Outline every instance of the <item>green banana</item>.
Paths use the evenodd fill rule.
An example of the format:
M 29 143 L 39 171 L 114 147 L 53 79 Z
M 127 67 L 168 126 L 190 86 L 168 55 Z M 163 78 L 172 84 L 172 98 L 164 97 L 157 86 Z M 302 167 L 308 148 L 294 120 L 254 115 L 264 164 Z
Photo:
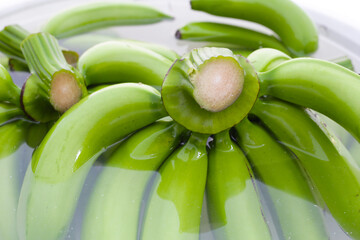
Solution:
M 256 50 L 250 54 L 247 58 L 253 66 L 257 72 L 265 72 L 277 66 L 282 63 L 291 59 L 291 57 L 280 51 L 275 49 L 267 48 L 263 48 Z
M 229 131 L 227 130 L 216 135 L 213 146 L 210 148 L 209 157 L 209 163 L 207 183 L 206 187 L 208 208 L 210 222 L 216 238 L 220 240 L 245 239 L 259 240 L 272 239 L 270 232 L 265 219 L 256 186 L 253 178 L 253 174 L 245 156 L 236 144 L 234 144 L 230 138 Z
M 157 10 L 145 5 L 125 3 L 93 3 L 69 9 L 55 16 L 48 21 L 43 28 L 43 32 L 48 32 L 58 38 L 63 38 L 111 26 L 149 24 L 158 22 L 167 19 L 171 19 L 171 17 Z
M 82 233 L 82 239 L 86 240 L 97 239 L 136 239 L 137 237 L 139 220 L 142 202 L 148 182 L 162 163 L 172 152 L 179 144 L 185 132 L 185 128 L 172 121 L 160 121 L 134 134 L 127 140 L 123 142 L 107 162 L 104 169 L 97 180 L 95 187 L 87 207 Z
M 167 115 L 162 105 L 159 92 L 149 86 L 130 83 L 116 85 L 106 88 L 86 97 L 64 114 L 50 130 L 34 153 L 31 164 L 27 171 L 20 195 L 18 217 L 18 227 L 20 240 L 44 239 L 49 240 L 61 239 L 66 233 L 72 218 L 83 183 L 94 161 L 102 153 L 110 146 L 132 132 Z
M 19 87 L 14 84 L 10 75 L 6 69 L 1 64 L 0 67 L 0 102 L 2 102 L 6 101 L 11 103 L 15 105 L 16 106 L 20 107 L 20 93 L 21 91 Z
M 118 41 L 137 45 L 139 46 L 153 51 L 172 61 L 174 61 L 179 58 L 179 55 L 174 51 L 162 45 L 154 43 L 140 41 L 128 39 L 123 39 L 115 36 L 111 36 L 92 34 L 85 34 L 83 35 L 75 36 L 68 39 L 62 41 L 62 45 L 72 49 L 77 49 L 78 52 L 81 53 L 85 52 L 88 49 L 98 44 L 103 43 L 109 41 Z
M 345 232 L 354 239 L 360 239 L 360 231 L 359 227 L 360 223 L 360 170 L 358 165 L 354 161 L 343 145 L 333 137 L 329 135 L 325 128 L 316 124 L 309 116 L 304 109 L 288 103 L 273 99 L 263 99 L 257 101 L 252 111 L 274 134 L 279 141 L 290 149 L 297 157 L 299 161 L 317 189 L 331 213 Z
M 206 147 L 208 135 L 203 135 L 196 133 L 192 133 L 187 143 L 182 147 L 174 152 L 164 163 L 161 167 L 154 181 L 150 195 L 146 207 L 140 239 L 145 240 L 151 240 L 155 239 L 160 240 L 166 239 L 179 240 L 198 240 L 200 232 L 200 221 L 206 180 L 207 166 L 207 156 Z
M 0 102 L 0 125 L 1 125 L 6 122 L 15 118 L 23 117 L 24 115 L 23 111 L 19 108 L 18 107 L 8 103 L 4 102 Z
M 83 75 L 84 76 L 86 85 L 93 85 L 110 83 L 129 82 L 139 82 L 150 85 L 160 87 L 165 76 L 172 64 L 170 60 L 157 53 L 132 43 L 119 41 L 109 41 L 95 46 L 86 51 L 80 58 L 78 64 L 78 68 Z
M 260 96 L 268 95 L 312 109 L 325 115 L 338 123 L 351 133 L 360 142 L 360 124 L 358 124 L 360 117 L 360 98 L 353 97 L 360 94 L 360 76 L 356 73 L 334 63 L 316 59 L 304 58 L 299 58 L 287 61 L 266 72 L 259 73 L 260 85 Z
M 267 27 L 274 31 L 280 38 L 293 55 L 298 56 L 302 56 L 316 51 L 318 44 L 318 34 L 315 25 L 302 9 L 297 6 L 293 1 L 285 0 L 191 0 L 191 5 L 192 9 L 201 11 L 220 16 L 242 19 L 258 23 Z
M 235 127 L 239 135 L 238 142 L 248 158 L 256 176 L 263 182 L 267 189 L 275 209 L 275 213 L 278 217 L 284 239 L 303 239 L 312 240 L 329 239 L 324 226 L 323 217 L 320 210 L 320 206 L 317 205 L 317 201 L 312 192 L 313 187 L 299 166 L 296 158 L 292 156 L 290 152 L 282 146 L 265 130 L 257 124 L 251 122 L 246 118 Z
M 187 24 L 181 28 L 177 30 L 176 35 L 175 33 L 177 39 L 195 41 L 217 42 L 218 43 L 233 44 L 239 48 L 246 49 L 256 49 L 264 47 L 277 49 L 287 54 L 291 54 L 290 53 L 283 44 L 275 37 L 251 30 L 239 27 L 232 25 L 209 22 L 193 22 Z
M 0 198 L 0 239 L 13 240 L 17 240 L 16 217 L 17 207 L 20 190 L 20 183 L 18 167 L 19 166 L 20 154 L 23 150 L 20 146 L 24 143 L 26 131 L 29 124 L 28 122 L 20 121 L 14 121 L 16 122 L 9 123 L 0 127 L 0 141 L 1 145 L 0 152 L 0 187 L 1 191 Z

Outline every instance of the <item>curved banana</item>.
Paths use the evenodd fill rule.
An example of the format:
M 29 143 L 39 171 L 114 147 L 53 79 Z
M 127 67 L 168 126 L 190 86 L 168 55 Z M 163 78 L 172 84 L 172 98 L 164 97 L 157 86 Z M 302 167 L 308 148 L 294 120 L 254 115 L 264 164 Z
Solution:
M 259 73 L 260 85 L 260 96 L 264 95 L 268 95 L 276 97 L 286 101 L 310 108 L 323 114 L 334 120 L 346 129 L 360 142 L 360 126 L 359 122 L 360 116 L 360 98 L 354 96 L 360 95 L 360 76 L 356 73 L 334 63 L 316 59 L 306 58 L 299 58 L 287 61 L 281 64 L 267 72 Z
M 1 64 L 0 66 L 0 102 L 7 101 L 19 107 L 20 105 L 20 93 L 21 91 L 19 87 L 14 84 L 10 75 L 6 69 Z
M 182 27 L 183 28 L 178 29 L 175 35 L 177 39 L 183 40 L 198 41 L 214 42 L 219 43 L 231 44 L 239 48 L 248 49 L 256 49 L 264 47 L 277 49 L 287 54 L 291 54 L 282 43 L 276 37 L 264 34 L 259 32 L 236 26 L 232 25 L 210 22 L 191 22 Z
M 26 174 L 19 201 L 18 226 L 20 240 L 44 239 L 49 240 L 61 239 L 66 233 L 72 218 L 83 183 L 94 161 L 102 153 L 111 145 L 120 140 L 130 133 L 151 123 L 165 116 L 166 113 L 161 103 L 159 92 L 149 86 L 130 83 L 115 85 L 104 89 L 84 98 L 63 115 L 50 130 L 40 145 L 36 150 Z
M 263 99 L 257 101 L 252 111 L 275 135 L 277 139 L 294 153 L 310 178 L 333 216 L 348 235 L 355 239 L 360 239 L 360 168 L 352 158 L 343 145 L 334 138 L 328 134 L 325 128 L 318 125 L 313 121 L 303 108 L 277 100 L 271 99 Z
M 297 6 L 293 1 L 285 0 L 191 0 L 192 9 L 201 11 L 220 16 L 242 19 L 258 23 L 263 25 L 269 28 L 279 35 L 280 38 L 293 54 L 297 56 L 302 56 L 316 51 L 318 44 L 318 35 L 315 25 L 302 9 Z
M 128 42 L 114 41 L 109 41 L 95 46 L 86 51 L 80 58 L 78 64 L 79 71 L 84 75 L 86 85 L 94 85 L 110 83 L 130 82 L 143 83 L 149 85 L 160 87 L 165 76 L 172 64 L 172 61 L 150 50 Z
M 196 133 L 192 133 L 187 143 L 182 147 L 174 152 L 164 163 L 161 167 L 154 181 L 150 195 L 146 207 L 143 223 L 143 227 L 140 238 L 142 240 L 169 240 L 198 240 L 200 232 L 200 223 L 202 206 L 203 202 L 207 170 L 207 157 L 206 146 L 208 135 L 204 135 Z
M 43 32 L 48 32 L 58 38 L 63 38 L 94 30 L 111 26 L 128 25 L 151 24 L 167 19 L 171 19 L 171 17 L 155 9 L 145 5 L 125 3 L 112 3 L 100 2 L 98 3 L 89 4 L 69 9 L 61 13 L 50 19 L 43 28 Z
M 16 106 L 13 105 L 5 102 L 0 102 L 0 125 L 8 121 L 18 117 L 24 116 L 24 114 L 22 110 Z
M 83 224 L 82 239 L 87 240 L 110 239 L 137 239 L 138 227 L 141 209 L 142 201 L 149 181 L 161 164 L 172 152 L 179 144 L 182 137 L 185 131 L 185 128 L 172 121 L 159 121 L 134 134 L 124 142 L 119 147 L 106 163 L 105 168 L 98 178 L 87 208 L 85 218 Z
M 265 130 L 257 124 L 251 122 L 246 118 L 235 127 L 239 135 L 238 140 L 240 146 L 244 151 L 252 166 L 255 174 L 266 187 L 270 196 L 272 204 L 274 205 L 275 215 L 277 215 L 284 239 L 301 239 L 314 240 L 329 239 L 325 229 L 322 215 L 316 199 L 312 192 L 313 186 L 304 174 L 298 164 L 296 159 Z
M 255 183 L 253 178 L 253 174 L 245 156 L 236 144 L 234 144 L 230 138 L 229 131 L 227 130 L 216 135 L 213 146 L 210 148 L 209 157 L 209 168 L 206 188 L 207 194 L 208 211 L 212 228 L 216 239 L 222 240 L 245 239 L 259 240 L 272 239 L 270 232 L 265 219 Z
M 286 61 L 291 59 L 291 57 L 284 53 L 278 50 L 269 48 L 263 48 L 256 50 L 250 54 L 247 58 L 253 66 L 257 72 L 265 72 L 269 70 Z
M 0 152 L 0 187 L 1 191 L 0 198 L 0 239 L 9 240 L 17 240 L 16 215 L 18 202 L 20 191 L 20 180 L 18 175 L 19 171 L 18 169 L 21 151 L 22 149 L 18 150 L 25 141 L 26 130 L 29 125 L 29 122 L 20 121 L 16 121 L 7 124 L 0 127 L 0 141 L 1 145 Z

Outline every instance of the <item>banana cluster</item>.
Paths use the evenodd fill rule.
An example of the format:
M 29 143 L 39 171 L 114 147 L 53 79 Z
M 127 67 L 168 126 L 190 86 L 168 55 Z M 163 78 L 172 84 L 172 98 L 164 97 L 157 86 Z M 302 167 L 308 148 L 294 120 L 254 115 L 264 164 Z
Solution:
M 83 218 L 81 239 L 198 240 L 204 223 L 209 221 L 212 234 L 218 240 L 249 239 L 259 240 L 274 239 L 330 239 L 324 212 L 327 209 L 347 235 L 360 240 L 360 166 L 342 144 L 319 119 L 317 112 L 334 120 L 360 142 L 360 100 L 356 96 L 360 94 L 360 75 L 337 64 L 321 60 L 301 57 L 316 50 L 318 39 L 315 27 L 303 11 L 291 2 L 284 0 L 211 0 L 191 0 L 192 8 L 217 15 L 245 19 L 265 25 L 278 34 L 281 39 L 238 27 L 208 22 L 192 23 L 178 30 L 175 36 L 180 39 L 201 40 L 230 44 L 239 43 L 228 47 L 249 54 L 246 58 L 227 48 L 210 47 L 195 49 L 181 57 L 171 50 L 154 44 L 109 38 L 96 39 L 76 61 L 76 67 L 71 65 L 54 36 L 62 38 L 109 26 L 154 23 L 171 17 L 154 9 L 130 4 L 97 4 L 71 10 L 54 17 L 44 28 L 44 33 L 31 34 L 18 26 L 11 26 L 0 32 L 0 50 L 20 62 L 31 75 L 21 89 L 14 84 L 7 69 L 0 64 L 0 142 L 4 143 L 0 151 L 0 239 L 15 240 L 52 240 L 65 239 L 74 216 L 85 181 L 95 161 L 103 166 L 89 195 Z M 22 186 L 18 181 L 19 148 L 25 143 L 34 149 Z M 73 97 L 67 90 L 73 82 L 78 94 L 69 109 L 57 109 L 54 104 Z M 299 30 L 297 23 L 302 22 L 305 26 Z M 266 16 L 270 13 L 274 15 L 270 22 Z M 84 42 L 83 35 L 75 41 Z

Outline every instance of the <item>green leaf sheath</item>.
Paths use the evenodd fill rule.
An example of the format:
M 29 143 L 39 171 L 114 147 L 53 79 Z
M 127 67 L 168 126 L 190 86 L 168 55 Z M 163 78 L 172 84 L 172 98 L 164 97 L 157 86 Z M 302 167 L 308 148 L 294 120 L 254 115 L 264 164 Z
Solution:
M 260 82 L 260 95 L 270 95 L 317 111 L 327 116 L 335 121 L 346 129 L 360 142 L 360 126 L 359 122 L 360 116 L 360 98 L 356 96 L 360 95 L 360 76 L 349 70 L 334 63 L 321 60 L 306 58 L 300 58 L 287 61 L 274 68 L 269 71 L 259 74 Z
M 16 106 L 13 105 L 8 103 L 2 102 L 0 102 L 0 125 L 12 119 L 24 116 L 24 114 L 22 110 Z
M 167 19 L 171 19 L 171 17 L 155 9 L 144 5 L 121 3 L 93 3 L 69 9 L 55 16 L 48 21 L 43 28 L 43 32 L 48 32 L 58 38 L 64 38 L 106 27 L 125 25 L 135 25 L 155 23 Z
M 7 25 L 0 33 L 0 51 L 7 55 L 9 57 L 8 62 L 9 60 L 10 69 L 16 71 L 29 71 L 24 55 L 21 49 L 21 44 L 24 39 L 31 34 L 27 30 L 16 24 L 12 25 Z M 70 50 L 62 49 L 63 54 L 70 65 L 76 63 L 79 57 L 76 52 Z
M 41 98 L 48 100 L 56 111 L 63 113 L 82 98 L 87 95 L 87 91 L 84 82 L 83 78 L 77 70 L 67 63 L 65 58 L 55 37 L 54 37 L 47 33 L 39 33 L 37 34 L 32 34 L 29 36 L 22 42 L 21 47 L 32 74 L 37 75 L 40 81 L 35 81 L 36 88 L 28 88 L 31 90 L 36 90 L 41 96 Z M 27 114 L 35 118 L 37 116 L 32 116 L 32 112 L 27 109 Z M 26 87 L 22 91 L 29 91 Z M 25 106 L 29 102 L 23 102 Z M 37 101 L 35 97 L 34 99 L 35 103 Z M 41 121 L 44 119 L 35 119 Z
M 0 66 L 0 102 L 5 102 L 3 101 L 9 102 L 17 106 L 20 106 L 20 92 L 21 92 L 20 88 L 15 85 L 10 75 L 6 69 L 1 65 Z
M 236 144 L 231 141 L 228 130 L 214 136 L 214 142 L 209 151 L 209 162 L 206 192 L 210 222 L 216 239 L 221 240 L 246 239 L 259 240 L 272 239 L 271 235 L 264 216 L 253 174 L 245 156 Z
M 134 134 L 130 138 L 123 142 L 107 162 L 104 169 L 98 178 L 88 206 L 86 212 L 82 233 L 82 239 L 87 240 L 92 240 L 105 239 L 109 240 L 122 239 L 137 239 L 141 208 L 146 188 L 151 178 L 162 163 L 173 151 L 179 144 L 185 129 L 172 121 L 159 121 Z
M 190 54 L 175 62 L 166 77 L 162 86 L 162 96 L 165 108 L 173 119 L 184 126 L 188 129 L 197 132 L 211 134 L 220 132 L 233 126 L 239 122 L 247 115 L 256 99 L 259 88 L 259 84 L 256 73 L 253 68 L 245 58 L 241 56 L 235 56 L 229 49 L 213 48 L 194 49 Z M 244 78 L 243 89 L 239 97 L 228 107 L 222 111 L 214 112 L 202 108 L 194 97 L 195 87 L 191 81 L 192 77 L 201 72 L 201 68 L 212 61 L 221 60 L 232 61 L 238 65 L 236 66 L 244 71 Z M 220 71 L 219 78 L 222 78 L 224 73 Z
M 331 213 L 345 232 L 354 239 L 360 239 L 360 174 L 359 167 L 354 161 L 342 144 L 328 134 L 325 128 L 318 125 L 313 121 L 303 108 L 278 100 L 270 99 L 258 100 L 253 109 L 253 113 L 275 134 L 277 140 L 289 148 L 296 156 L 317 189 Z
M 206 12 L 215 15 L 246 20 L 261 24 L 269 28 L 275 32 L 294 56 L 301 56 L 309 54 L 317 50 L 318 44 L 318 34 L 314 24 L 304 11 L 291 1 L 287 0 L 191 0 L 192 9 Z
M 17 121 L 0 126 L 0 142 L 1 146 L 0 153 L 0 187 L 1 191 L 0 198 L 0 239 L 17 240 L 16 217 L 16 211 L 20 192 L 19 171 L 18 166 L 22 156 L 18 150 L 24 142 L 26 131 L 29 124 L 23 121 Z
M 86 51 L 80 58 L 78 65 L 79 71 L 83 74 L 87 86 L 110 83 L 130 82 L 143 83 L 149 85 L 160 87 L 166 74 L 171 66 L 172 62 L 168 59 L 159 54 L 130 42 L 114 41 L 109 41 L 95 46 Z
M 28 240 L 37 239 L 57 240 L 63 237 L 66 233 L 73 216 L 84 181 L 95 159 L 110 146 L 132 132 L 150 124 L 166 115 L 160 100 L 160 94 L 154 89 L 145 85 L 133 84 L 121 84 L 106 88 L 86 97 L 64 114 L 51 129 L 35 152 L 25 177 L 19 202 L 18 223 L 19 238 Z
M 22 52 L 20 47 L 21 43 L 30 33 L 19 25 L 15 24 L 16 25 L 11 25 L 7 26 L 1 31 L 0 32 L 0 51 L 7 55 L 8 57 L 17 59 L 18 60 L 25 61 L 24 56 Z
M 176 37 L 181 40 L 200 41 L 223 43 L 232 44 L 239 48 L 246 49 L 271 48 L 277 49 L 287 54 L 291 54 L 282 43 L 275 37 L 251 30 L 231 25 L 209 22 L 193 22 L 186 25 L 179 29 L 176 33 Z
M 164 163 L 161 167 L 154 181 L 145 212 L 143 223 L 143 227 L 140 239 L 145 240 L 151 240 L 155 239 L 162 240 L 168 239 L 177 240 L 199 240 L 201 214 L 206 180 L 208 159 L 207 157 L 206 146 L 208 135 L 204 135 L 193 133 L 187 143 L 172 154 Z
M 270 196 L 270 200 L 274 206 L 275 212 L 279 220 L 284 239 L 307 239 L 311 240 L 329 239 L 324 226 L 322 213 L 312 192 L 312 185 L 304 174 L 298 163 L 296 158 L 286 149 L 282 146 L 265 130 L 257 124 L 251 122 L 246 118 L 235 127 L 239 135 L 238 140 L 240 146 L 244 151 L 256 175 L 266 187 Z

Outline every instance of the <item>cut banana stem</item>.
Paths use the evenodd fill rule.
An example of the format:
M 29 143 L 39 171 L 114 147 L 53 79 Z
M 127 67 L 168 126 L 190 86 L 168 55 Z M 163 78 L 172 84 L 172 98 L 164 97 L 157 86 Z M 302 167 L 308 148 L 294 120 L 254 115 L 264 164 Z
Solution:
M 337 64 L 321 60 L 308 58 L 299 58 L 287 61 L 270 70 L 270 71 L 258 74 L 261 82 L 260 96 L 264 95 L 268 95 L 315 110 L 327 116 L 345 128 L 360 142 L 360 126 L 359 122 L 360 116 L 360 98 L 356 97 L 360 92 L 360 76 L 357 74 Z
M 55 38 L 49 34 L 45 33 L 40 33 L 36 34 L 32 34 L 23 41 L 21 47 L 32 74 L 37 76 L 40 81 L 36 81 L 34 88 L 24 88 L 22 91 L 35 90 L 36 94 L 40 95 L 38 98 L 46 99 L 57 112 L 63 113 L 76 103 L 83 97 L 87 95 L 87 91 L 85 87 L 83 78 L 78 71 L 68 64 L 65 59 Z M 26 109 L 26 104 L 33 104 L 29 98 L 30 102 L 24 101 L 22 103 L 28 114 L 37 121 L 47 121 L 32 115 L 31 109 Z M 37 98 L 33 98 L 33 101 L 37 102 Z M 30 93 L 22 93 L 26 95 Z
M 0 67 L 0 102 L 9 102 L 15 105 L 16 106 L 20 107 L 20 93 L 21 91 L 19 87 L 14 84 L 10 75 L 6 69 L 1 64 Z
M 278 140 L 292 151 L 297 157 L 323 199 L 331 213 L 345 232 L 351 237 L 355 239 L 360 239 L 360 231 L 359 227 L 360 223 L 360 171 L 359 167 L 345 148 L 337 139 L 329 135 L 324 126 L 319 125 L 311 119 L 308 113 L 304 109 L 288 103 L 272 99 L 258 100 L 253 109 L 253 113 L 260 118 L 263 123 L 273 132 Z
M 147 186 L 149 181 L 161 164 L 173 151 L 179 144 L 185 132 L 185 128 L 172 121 L 160 121 L 134 134 L 127 140 L 123 142 L 107 162 L 104 169 L 98 178 L 87 208 L 82 233 L 82 239 L 86 240 L 99 239 L 115 240 L 120 239 L 137 239 L 139 221 L 142 203 Z
M 62 239 L 67 233 L 68 227 L 72 219 L 84 181 L 95 159 L 110 146 L 134 131 L 150 124 L 167 115 L 162 105 L 159 92 L 148 86 L 136 84 L 122 84 L 112 86 L 86 97 L 62 116 L 51 129 L 35 152 L 26 174 L 19 201 L 18 224 L 19 236 L 21 240 L 37 240 L 41 239 L 52 240 Z
M 66 10 L 50 19 L 43 28 L 43 32 L 48 32 L 58 38 L 63 38 L 91 31 L 102 28 L 113 26 L 150 24 L 153 23 L 172 18 L 171 17 L 155 9 L 145 5 L 125 3 L 92 3 Z
M 109 41 L 95 46 L 86 51 L 79 59 L 78 68 L 83 75 L 87 86 L 92 85 L 127 82 L 141 83 L 158 87 L 160 87 L 165 76 L 172 64 L 172 61 L 153 51 L 129 42 L 115 41 Z
M 201 11 L 220 16 L 236 18 L 255 22 L 263 25 L 274 31 L 280 38 L 291 52 L 296 56 L 301 56 L 309 54 L 317 50 L 318 44 L 318 34 L 315 25 L 302 9 L 296 5 L 293 1 L 285 0 L 191 0 L 191 5 L 192 9 Z
M 209 22 L 193 22 L 189 23 L 181 28 L 176 32 L 176 38 L 182 40 L 198 41 L 207 42 L 215 42 L 219 43 L 232 44 L 240 48 L 247 49 L 270 48 L 277 49 L 287 54 L 291 54 L 290 53 L 280 40 L 279 41 L 276 37 L 264 34 L 259 32 L 236 26 L 232 25 Z
M 0 102 L 0 125 L 1 125 L 10 120 L 12 120 L 16 118 L 23 117 L 24 115 L 23 111 L 19 108 L 18 107 L 8 103 L 2 102 Z
M 173 119 L 192 131 L 209 134 L 214 134 L 229 128 L 241 121 L 248 113 L 256 100 L 259 88 L 259 83 L 254 69 L 244 57 L 234 55 L 229 49 L 221 48 L 202 48 L 195 49 L 181 59 L 175 62 L 167 74 L 162 86 L 162 96 L 165 108 Z
M 20 153 L 17 151 L 24 142 L 26 130 L 29 124 L 23 121 L 14 121 L 16 122 L 9 123 L 0 127 L 0 140 L 1 144 L 0 153 L 0 187 L 1 191 L 0 198 L 0 239 L 17 240 L 16 215 L 19 196 L 20 192 L 19 171 L 18 169 L 20 157 Z
M 235 127 L 239 135 L 238 141 L 250 162 L 255 174 L 259 179 L 266 186 L 275 210 L 274 214 L 278 217 L 284 239 L 307 239 L 312 240 L 329 239 L 324 226 L 323 217 L 321 210 L 321 206 L 317 206 L 317 201 L 311 190 L 313 188 L 312 184 L 304 174 L 298 163 L 296 158 L 285 148 L 278 143 L 269 133 L 260 126 L 251 122 L 246 118 Z
M 10 69 L 16 71 L 29 71 L 25 58 L 21 49 L 21 44 L 24 39 L 31 34 L 27 30 L 16 24 L 14 25 L 9 25 L 4 28 L 0 33 L 0 51 L 7 55 L 9 57 L 9 61 Z M 62 52 L 67 62 L 72 65 L 76 64 L 79 56 L 76 52 L 62 48 Z
M 245 156 L 239 148 L 230 138 L 229 131 L 227 130 L 214 136 L 215 140 L 210 149 L 209 156 L 208 176 L 206 185 L 208 210 L 211 225 L 216 239 L 222 240 L 245 239 L 259 240 L 272 239 L 271 235 L 264 216 L 253 174 Z
M 175 240 L 199 240 L 201 212 L 203 202 L 207 171 L 208 158 L 207 157 L 206 147 L 208 135 L 203 135 L 196 133 L 192 133 L 187 143 L 182 147 L 174 152 L 164 163 L 161 167 L 158 174 L 155 178 L 146 208 L 143 223 L 143 227 L 140 239 L 145 240 L 166 240 L 170 239 Z

